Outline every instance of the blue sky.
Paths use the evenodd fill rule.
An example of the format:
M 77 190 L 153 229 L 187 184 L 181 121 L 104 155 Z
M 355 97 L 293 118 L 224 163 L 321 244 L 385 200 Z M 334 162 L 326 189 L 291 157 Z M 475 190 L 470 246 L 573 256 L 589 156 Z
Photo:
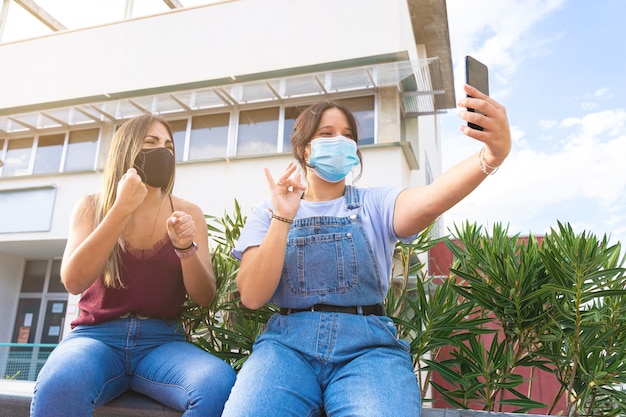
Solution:
M 487 178 L 480 188 L 444 215 L 447 229 L 466 220 L 480 224 L 489 230 L 497 222 L 508 225 L 511 233 L 543 235 L 560 222 L 570 224 L 578 233 L 586 231 L 600 237 L 610 235 L 612 242 L 626 243 L 626 137 L 626 58 L 622 44 L 626 36 L 623 20 L 626 15 L 626 2 L 621 0 L 599 0 L 592 2 L 573 0 L 447 0 L 457 99 L 461 97 L 465 55 L 472 55 L 490 67 L 490 95 L 506 107 L 513 135 L 512 153 L 497 173 Z M 480 148 L 480 144 L 460 134 L 458 110 L 450 110 L 442 118 L 443 164 L 445 169 Z

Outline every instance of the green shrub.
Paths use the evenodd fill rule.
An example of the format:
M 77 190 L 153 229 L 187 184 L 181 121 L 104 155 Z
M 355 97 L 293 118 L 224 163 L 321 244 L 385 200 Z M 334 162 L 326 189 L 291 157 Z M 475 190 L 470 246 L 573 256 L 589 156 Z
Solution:
M 626 414 L 626 393 L 621 389 L 626 380 L 626 273 L 620 243 L 610 246 L 605 236 L 600 240 L 586 232 L 576 234 L 569 225 L 560 223 L 545 238 L 509 236 L 508 229 L 496 223 L 490 235 L 477 225 L 465 223 L 450 236 L 434 240 L 430 227 L 409 244 L 396 244 L 390 288 L 385 304 L 387 313 L 396 323 L 399 337 L 408 341 L 424 401 L 433 401 L 426 396 L 433 390 L 454 407 L 501 411 L 505 406 L 524 413 L 538 408 L 573 416 L 615 416 Z M 234 212 L 220 217 L 206 216 L 214 271 L 217 281 L 216 297 L 208 307 L 201 307 L 188 299 L 183 321 L 189 340 L 239 369 L 250 353 L 254 342 L 278 307 L 270 303 L 257 311 L 242 307 L 235 283 L 239 262 L 230 254 L 246 221 L 236 200 Z M 520 375 L 523 368 L 532 377 L 537 369 L 553 373 L 560 384 L 560 392 L 551 405 L 539 403 L 521 392 L 520 387 L 527 380 Z M 431 277 L 425 273 L 424 255 L 439 241 L 443 241 L 454 256 L 449 278 Z M 560 398 L 568 398 L 566 410 L 556 410 Z M 446 386 L 433 381 L 434 372 L 440 376 Z

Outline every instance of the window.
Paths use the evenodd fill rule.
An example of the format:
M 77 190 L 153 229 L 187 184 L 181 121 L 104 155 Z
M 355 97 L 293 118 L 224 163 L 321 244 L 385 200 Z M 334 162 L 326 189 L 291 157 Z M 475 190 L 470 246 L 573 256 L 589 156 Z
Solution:
M 41 136 L 39 138 L 34 160 L 33 174 L 38 174 L 58 172 L 60 171 L 61 160 L 64 142 L 65 142 L 65 134 L 55 134 L 57 135 Z
M 44 286 L 47 272 L 48 262 L 44 260 L 45 261 L 30 261 L 26 262 L 22 283 L 21 292 L 36 293 L 40 293 L 44 291 Z
M 277 144 L 279 121 L 279 107 L 245 111 L 241 111 L 239 117 L 239 124 L 237 140 L 237 156 L 248 155 L 274 153 L 277 151 Z
M 172 130 L 176 160 L 177 162 L 184 161 L 185 152 L 184 154 L 185 147 L 185 143 L 187 127 L 187 120 L 178 120 L 174 121 L 167 121 Z
M 26 262 L 13 330 L 12 342 L 22 344 L 35 344 L 15 347 L 11 347 L 11 352 L 19 352 L 12 361 L 8 362 L 8 367 L 12 370 L 10 374 L 21 380 L 35 380 L 40 370 L 53 348 L 62 338 L 68 297 L 68 293 L 60 282 L 60 271 L 61 259 L 45 259 L 43 260 L 30 260 Z M 49 346 L 41 346 L 36 344 L 51 344 Z
M 375 121 L 374 100 L 374 96 L 365 96 L 367 97 L 362 97 L 338 100 L 340 102 L 351 110 L 356 120 L 358 129 L 359 145 L 375 144 Z
M 0 190 L 0 233 L 41 232 L 50 230 L 56 194 L 56 188 L 53 186 L 44 186 L 42 187 L 7 190 Z
M 352 112 L 355 117 L 357 124 L 359 139 L 359 145 L 369 144 L 373 144 L 375 140 L 375 123 L 374 96 L 361 97 L 337 100 L 348 107 Z M 299 115 L 307 106 L 299 106 L 297 107 L 286 107 L 285 109 L 283 139 L 283 152 L 291 152 L 291 136 L 295 120 Z
M 29 170 L 34 138 L 25 138 L 21 139 L 15 139 L 8 141 L 8 145 L 4 161 L 4 165 L 2 175 L 6 177 L 22 175 L 26 175 L 30 173 L 30 170 Z
M 192 120 L 192 126 L 190 136 L 189 151 L 188 160 L 193 160 L 223 157 L 227 157 L 228 133 L 230 114 L 228 113 L 194 117 Z
M 64 172 L 91 170 L 94 169 L 95 160 L 100 130 L 98 128 L 94 129 L 88 129 L 73 131 L 70 132 L 67 146 L 67 154 L 65 160 Z
M 33 174 L 43 174 L 78 171 L 94 170 L 100 132 L 99 128 L 70 131 L 62 133 L 42 135 L 37 138 L 23 138 L 6 140 L 7 144 L 6 155 L 3 159 L 5 166 L 1 171 L 3 177 L 8 177 Z M 4 138 L 0 142 L 0 156 L 2 153 Z
M 298 116 L 302 111 L 305 107 L 286 107 L 285 110 L 284 122 L 283 141 L 283 152 L 289 152 L 292 150 L 291 141 L 291 137 L 293 132 L 293 128 L 295 121 Z
M 172 129 L 177 162 L 221 158 L 233 155 L 240 156 L 272 154 L 278 152 L 291 153 L 291 135 L 296 118 L 310 103 L 304 102 L 296 106 L 276 106 L 252 109 L 235 110 L 231 112 L 237 120 L 236 133 L 230 129 L 235 127 L 234 118 L 231 124 L 231 113 L 223 113 L 193 116 L 189 119 L 175 120 L 167 120 Z M 349 98 L 337 100 L 348 107 L 353 113 L 356 119 L 359 137 L 359 145 L 373 144 L 375 140 L 375 97 L 370 95 L 361 97 Z

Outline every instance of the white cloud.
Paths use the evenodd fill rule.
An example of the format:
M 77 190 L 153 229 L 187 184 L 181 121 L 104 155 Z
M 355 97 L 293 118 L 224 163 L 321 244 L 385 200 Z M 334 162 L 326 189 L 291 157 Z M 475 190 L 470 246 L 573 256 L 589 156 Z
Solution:
M 539 122 L 542 129 L 547 130 L 557 126 L 558 124 L 558 122 L 554 120 L 540 120 L 540 122 Z
M 508 224 L 510 233 L 545 234 L 560 221 L 571 224 L 576 232 L 589 231 L 600 237 L 604 234 L 611 235 L 612 240 L 626 243 L 626 165 L 622 162 L 626 151 L 626 112 L 621 108 L 599 111 L 600 103 L 606 103 L 613 95 L 610 87 L 591 87 L 579 105 L 580 113 L 571 117 L 553 116 L 537 121 L 541 134 L 530 133 L 522 126 L 512 126 L 513 149 L 508 159 L 495 176 L 488 177 L 474 192 L 443 216 L 447 229 L 466 220 L 490 227 L 496 222 Z M 464 80 L 463 56 L 469 54 L 489 65 L 492 84 L 491 95 L 500 102 L 510 94 L 509 100 L 515 100 L 515 91 L 508 92 L 507 81 L 516 75 L 520 64 L 530 58 L 551 54 L 552 43 L 566 36 L 556 30 L 542 37 L 532 30 L 536 24 L 565 5 L 565 0 L 483 0 L 479 2 L 469 2 L 465 0 L 448 0 L 448 14 L 456 84 L 459 98 L 463 94 L 461 86 Z M 444 130 L 443 168 L 448 167 L 480 149 L 480 144 L 454 131 Z M 561 103 L 555 105 L 560 109 L 568 109 Z M 548 145 L 552 147 L 544 149 L 538 147 Z M 574 90 L 582 85 L 572 85 Z M 537 101 L 549 98 L 537 97 Z
M 512 126 L 513 146 L 512 153 L 496 175 L 488 177 L 482 185 L 445 215 L 446 227 L 467 220 L 484 225 L 500 222 L 511 226 L 511 233 L 544 233 L 559 220 L 576 226 L 575 231 L 587 230 L 597 235 L 609 234 L 626 244 L 626 213 L 626 165 L 622 162 L 626 151 L 626 112 L 622 109 L 587 114 L 581 118 L 568 118 L 559 122 L 559 126 L 573 127 L 574 131 L 565 137 L 563 146 L 550 153 L 530 147 L 522 130 Z M 445 160 L 457 161 L 471 153 L 476 145 L 465 137 L 458 135 L 447 141 L 444 156 Z
M 579 118 L 572 117 L 568 117 L 560 121 L 559 126 L 560 127 L 564 128 L 573 127 L 579 125 L 581 122 Z
M 589 111 L 594 109 L 598 107 L 598 103 L 590 102 L 583 102 L 580 104 L 580 108 L 584 111 Z
M 457 64 L 455 70 L 455 79 L 459 81 L 458 90 L 464 79 L 463 74 L 464 68 L 463 57 L 469 54 L 484 62 L 489 63 L 490 75 L 504 84 L 528 54 L 536 54 L 542 45 L 552 43 L 552 39 L 538 39 L 529 34 L 533 25 L 564 4 L 564 0 L 483 0 L 479 2 L 471 2 L 464 0 L 450 0 L 447 8 L 453 60 Z
M 613 97 L 609 88 L 602 88 L 600 89 L 599 89 L 594 92 L 594 96 L 598 98 L 608 98 Z

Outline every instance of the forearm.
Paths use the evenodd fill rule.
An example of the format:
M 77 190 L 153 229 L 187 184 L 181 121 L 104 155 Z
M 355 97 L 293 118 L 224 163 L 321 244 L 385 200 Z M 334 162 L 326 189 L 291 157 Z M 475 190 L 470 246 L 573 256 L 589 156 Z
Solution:
M 111 210 L 99 225 L 81 241 L 79 236 L 70 237 L 62 260 L 61 273 L 62 280 L 67 290 L 73 294 L 79 294 L 91 286 L 96 279 L 100 276 L 105 265 L 119 238 L 122 234 L 130 218 L 130 214 L 124 214 Z
M 279 283 L 283 267 L 286 250 L 287 238 L 290 224 L 273 218 L 265 237 L 260 246 L 251 248 L 244 252 L 239 272 L 237 278 L 237 284 L 241 297 L 242 302 L 246 307 L 254 309 L 260 308 L 271 299 Z
M 206 306 L 213 300 L 216 290 L 216 281 L 209 256 L 208 257 L 208 250 L 206 254 L 196 253 L 191 256 L 180 259 L 184 284 L 187 292 L 192 299 L 201 306 Z
M 434 182 L 427 186 L 408 189 L 404 191 L 399 195 L 394 216 L 394 229 L 399 236 L 409 236 L 420 232 L 430 224 L 439 216 L 465 198 L 483 182 L 488 176 L 480 167 L 478 154 L 474 154 L 455 165 L 437 178 Z
M 438 177 L 427 189 L 427 202 L 430 206 L 431 215 L 435 218 L 455 205 L 466 197 L 482 183 L 488 176 L 480 167 L 477 153 L 472 155 L 454 166 Z

